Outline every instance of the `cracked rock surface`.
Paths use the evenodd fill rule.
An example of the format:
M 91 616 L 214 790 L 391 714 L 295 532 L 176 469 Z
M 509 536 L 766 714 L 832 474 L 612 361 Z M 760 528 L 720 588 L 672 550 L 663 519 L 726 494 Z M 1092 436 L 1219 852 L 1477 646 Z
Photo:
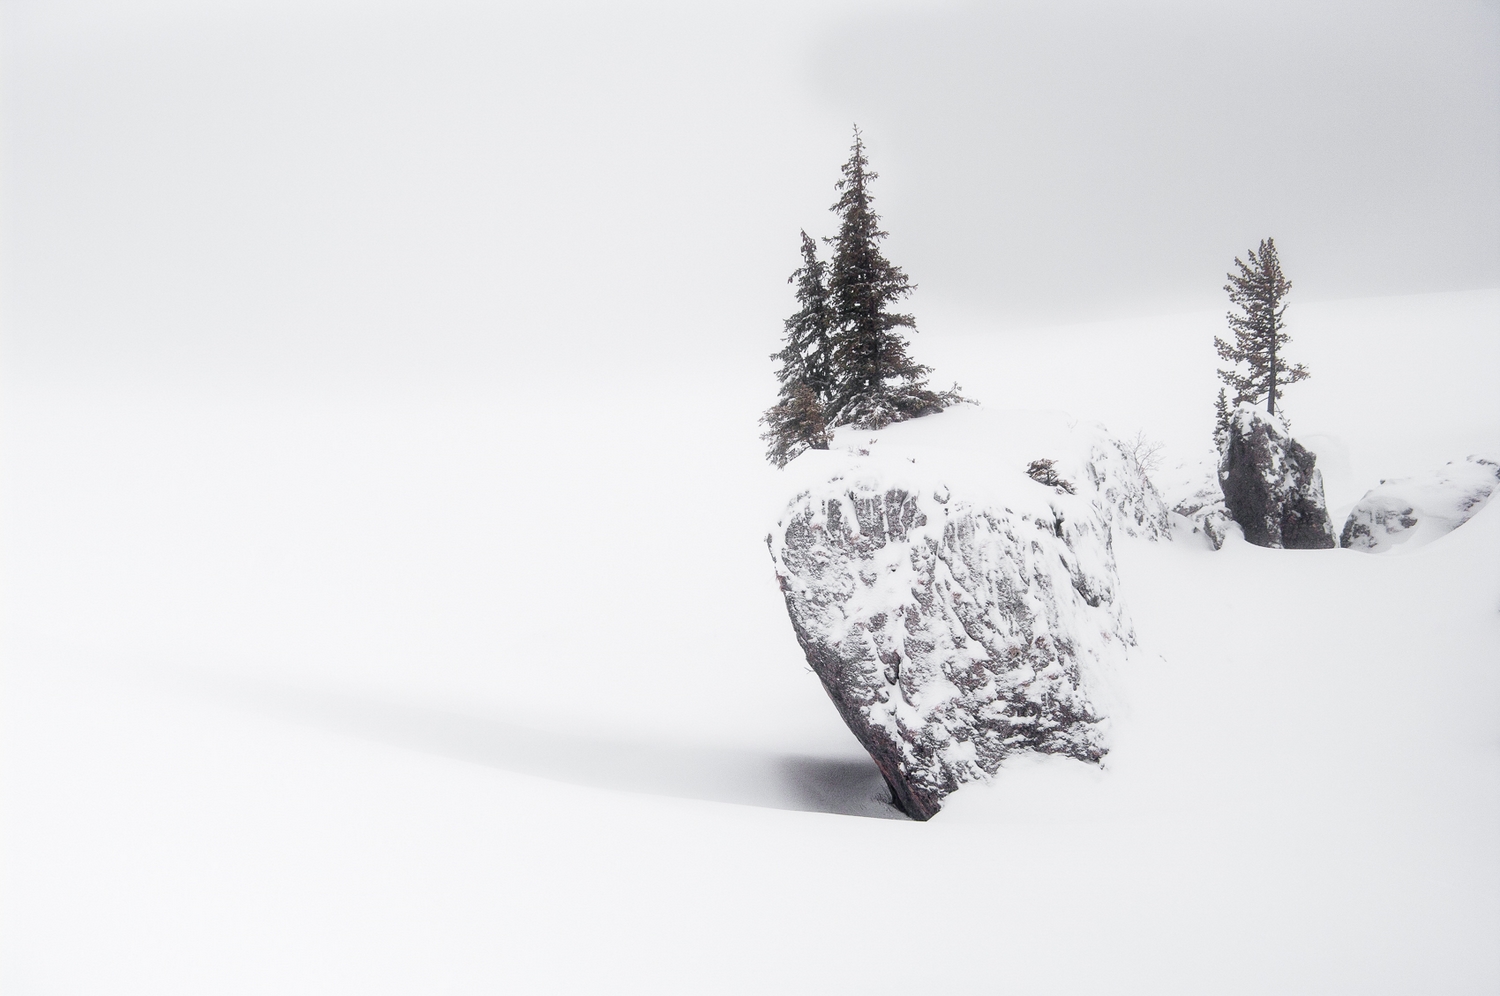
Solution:
M 1037 751 L 1096 763 L 1106 755 L 1108 723 L 1100 692 L 1108 671 L 1136 641 L 1120 596 L 1112 539 L 1115 527 L 1150 539 L 1165 534 L 1166 511 L 1143 474 L 1096 426 L 1043 425 L 1027 450 L 1024 433 L 977 411 L 908 422 L 843 448 L 812 454 L 806 486 L 790 502 L 767 540 L 797 641 L 842 718 L 878 764 L 897 805 L 915 819 L 931 818 L 945 797 L 968 782 L 987 778 L 1015 751 Z M 946 425 L 974 446 L 965 461 L 921 443 Z M 1011 451 L 1056 459 L 1060 483 L 1051 487 L 1024 474 L 1028 462 L 1010 456 Z M 998 432 L 1006 444 L 986 447 Z

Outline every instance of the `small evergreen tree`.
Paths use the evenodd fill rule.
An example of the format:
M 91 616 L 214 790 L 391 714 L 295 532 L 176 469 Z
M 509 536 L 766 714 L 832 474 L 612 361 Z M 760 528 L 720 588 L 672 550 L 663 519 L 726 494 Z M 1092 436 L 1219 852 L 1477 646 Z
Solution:
M 803 263 L 787 280 L 795 286 L 800 309 L 785 321 L 785 346 L 772 358 L 782 361 L 778 376 L 784 386 L 791 380 L 804 382 L 810 387 L 821 405 L 829 405 L 833 398 L 833 367 L 832 318 L 826 280 L 827 266 L 817 257 L 817 243 L 804 230 L 801 234 L 801 251 Z
M 1237 257 L 1234 262 L 1238 272 L 1226 274 L 1228 281 L 1224 287 L 1232 303 L 1242 313 L 1228 312 L 1227 321 L 1236 338 L 1233 345 L 1216 336 L 1215 345 L 1220 357 L 1232 365 L 1230 369 L 1219 369 L 1219 377 L 1235 391 L 1234 404 L 1267 402 L 1267 412 L 1274 414 L 1284 386 L 1307 378 L 1310 374 L 1301 364 L 1287 365 L 1282 352 L 1288 341 L 1284 328 L 1285 299 L 1292 286 L 1282 272 L 1274 239 L 1261 240 L 1259 250 L 1248 251 L 1248 264 Z
M 808 449 L 827 449 L 829 440 L 823 406 L 819 402 L 811 387 L 804 380 L 789 383 L 779 402 L 765 413 L 761 420 L 768 430 L 761 436 L 769 443 L 767 459 L 779 469 Z
M 1222 453 L 1227 443 L 1231 427 L 1231 415 L 1228 404 L 1225 389 L 1221 387 L 1218 394 L 1215 407 L 1215 425 L 1213 437 L 1216 446 Z
M 817 244 L 805 231 L 801 233 L 802 264 L 787 280 L 795 285 L 800 309 L 785 321 L 784 348 L 771 356 L 782 364 L 776 374 L 781 384 L 778 401 L 761 419 L 768 431 L 761 436 L 770 443 L 767 459 L 780 468 L 807 448 L 826 449 L 828 445 L 826 410 L 832 399 L 832 350 L 828 293 L 825 284 L 825 265 L 817 256 Z
M 916 327 L 912 315 L 891 312 L 890 307 L 915 289 L 903 271 L 883 257 L 879 244 L 886 236 L 873 209 L 869 183 L 879 175 L 869 169 L 860 132 L 856 126 L 850 158 L 842 168 L 843 177 L 835 186 L 842 194 L 831 209 L 841 218 L 838 234 L 829 241 L 834 248 L 829 283 L 834 328 L 833 387 L 829 423 L 875 429 L 891 423 L 934 413 L 959 400 L 957 389 L 940 395 L 926 388 L 926 377 L 931 368 L 916 363 L 907 354 L 907 344 L 898 329 Z

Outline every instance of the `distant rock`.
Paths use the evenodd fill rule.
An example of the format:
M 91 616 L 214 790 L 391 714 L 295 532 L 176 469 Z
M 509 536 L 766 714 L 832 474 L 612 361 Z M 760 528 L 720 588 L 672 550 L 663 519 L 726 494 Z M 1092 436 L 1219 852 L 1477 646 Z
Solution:
M 1371 552 L 1384 552 L 1400 546 L 1412 547 L 1428 542 L 1459 527 L 1483 507 L 1500 487 L 1500 463 L 1470 455 L 1465 461 L 1454 461 L 1426 475 L 1383 481 L 1357 503 L 1344 524 L 1340 538 L 1340 546 Z
M 1218 479 L 1218 453 L 1206 446 L 1202 452 L 1174 460 L 1153 474 L 1153 481 L 1170 511 L 1178 530 L 1184 528 L 1201 537 L 1216 550 L 1221 548 L 1228 534 L 1229 521 Z
M 1202 532 L 1215 550 L 1221 549 L 1228 533 L 1229 517 L 1221 488 L 1216 482 L 1210 482 L 1191 495 L 1181 500 L 1174 506 L 1173 511 L 1184 518 L 1195 531 Z
M 1011 753 L 1030 750 L 1097 762 L 1107 753 L 1105 712 L 1099 698 L 1105 670 L 1124 657 L 1136 638 L 1118 594 L 1112 520 L 1142 536 L 1166 535 L 1166 510 L 1144 479 L 1131 486 L 1120 478 L 1129 465 L 1112 446 L 1095 453 L 1099 430 L 1050 422 L 1031 436 L 983 414 L 957 411 L 892 427 L 876 438 L 797 458 L 809 483 L 789 504 L 767 540 L 796 637 L 840 715 L 876 761 L 899 808 L 918 820 L 934 816 L 945 797 L 967 782 L 987 779 Z M 1029 461 L 1010 458 L 984 469 L 985 438 L 1038 454 Z M 946 447 L 938 432 L 945 425 L 977 446 L 966 455 Z
M 1323 549 L 1336 547 L 1335 535 L 1327 513 L 1321 474 L 1315 467 L 1316 457 L 1292 438 L 1283 419 L 1248 404 L 1241 404 L 1234 413 L 1226 446 L 1219 465 L 1219 479 L 1228 516 L 1242 527 L 1247 542 L 1264 547 L 1294 549 Z

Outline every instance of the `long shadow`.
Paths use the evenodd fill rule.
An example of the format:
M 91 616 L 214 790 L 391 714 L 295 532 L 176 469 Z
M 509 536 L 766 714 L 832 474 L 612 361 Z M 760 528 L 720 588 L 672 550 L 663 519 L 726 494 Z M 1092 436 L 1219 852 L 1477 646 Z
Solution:
M 486 766 L 584 786 L 780 809 L 886 819 L 907 819 L 891 804 L 889 791 L 871 759 L 828 758 L 727 748 L 609 740 L 530 728 L 506 720 L 279 683 L 270 680 L 173 669 L 170 684 L 242 707 L 247 706 L 341 733 Z

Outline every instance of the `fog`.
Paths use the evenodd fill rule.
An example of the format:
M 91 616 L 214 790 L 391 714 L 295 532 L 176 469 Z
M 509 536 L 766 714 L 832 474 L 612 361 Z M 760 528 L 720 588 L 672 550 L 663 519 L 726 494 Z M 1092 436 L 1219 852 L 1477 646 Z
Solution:
M 993 316 L 1217 306 L 1229 261 L 1265 236 L 1275 237 L 1303 300 L 1492 286 L 1500 279 L 1500 12 L 1494 4 L 1340 3 L 1016 4 L 967 6 L 936 15 L 897 14 L 827 41 L 818 64 L 819 93 L 873 128 L 894 193 L 885 203 L 928 292 Z
M 763 362 L 788 311 L 799 229 L 831 235 L 833 187 L 856 120 L 867 136 L 891 255 L 920 287 L 911 305 L 924 329 L 1037 325 L 1221 306 L 1223 271 L 1261 237 L 1275 236 L 1300 301 L 1500 285 L 1500 9 L 1493 3 L 1204 4 L 810 5 L 466 5 L 21 3 L 6 5 L 4 43 L 4 323 L 10 373 L 314 381 L 380 375 L 526 379 L 556 367 Z
M 1172 544 L 1104 538 L 1075 553 L 1103 565 L 1139 639 L 1118 679 L 1118 747 L 1106 772 L 1060 758 L 1015 760 L 984 805 L 923 825 L 883 820 L 882 777 L 807 668 L 766 544 L 798 476 L 771 468 L 760 435 L 802 230 L 824 237 L 854 122 L 866 135 L 891 256 L 916 281 L 914 356 L 990 409 L 1063 410 L 1161 456 L 1167 504 L 1213 483 L 1214 333 L 1224 333 L 1224 271 L 1262 237 L 1275 236 L 1294 290 L 1289 357 L 1314 371 L 1283 403 L 1323 473 L 1334 526 L 1374 484 L 1500 451 L 1500 294 L 1497 7 L 1478 3 L 1160 6 L 804 2 L 502 5 L 450 0 L 6 0 L 0 4 L 0 535 L 0 992 L 972 992 L 996 989 L 1102 993 L 1494 991 L 1500 824 L 1494 649 L 1500 642 L 1500 511 L 1407 556 L 1209 546 L 1183 526 Z M 952 505 L 1033 507 L 1018 442 L 954 433 L 982 486 Z M 936 418 L 919 468 L 876 453 L 872 480 L 923 481 L 952 461 Z M 1038 438 L 1024 458 L 1084 459 Z

